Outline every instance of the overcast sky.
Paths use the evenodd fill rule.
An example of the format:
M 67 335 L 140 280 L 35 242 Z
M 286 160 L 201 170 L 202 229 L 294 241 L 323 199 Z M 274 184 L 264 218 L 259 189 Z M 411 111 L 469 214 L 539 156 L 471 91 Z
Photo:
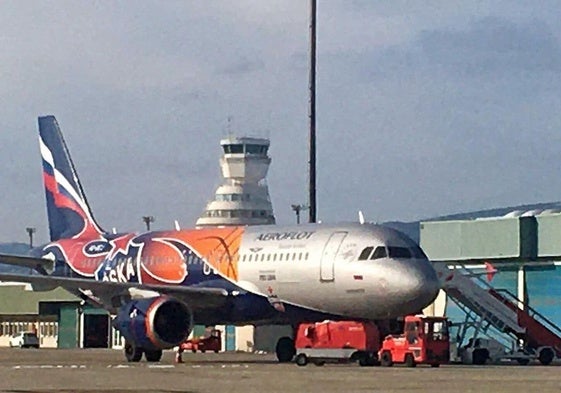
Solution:
M 95 216 L 103 227 L 121 230 L 142 230 L 141 215 L 154 215 L 156 230 L 172 227 L 175 218 L 185 227 L 193 224 L 220 183 L 219 140 L 228 133 L 270 137 L 272 162 L 267 179 L 278 224 L 295 223 L 291 203 L 307 203 L 308 85 L 309 10 L 307 0 L 198 0 L 194 1 L 1 1 L 0 11 L 0 242 L 27 240 L 26 226 L 37 226 L 37 241 L 46 241 L 48 236 L 37 136 L 37 116 L 51 114 L 58 118 Z M 359 208 L 370 221 L 414 220 L 464 211 L 561 200 L 561 10 L 557 1 L 418 1 L 318 0 L 317 77 L 317 151 L 318 218 L 325 222 L 356 220 Z

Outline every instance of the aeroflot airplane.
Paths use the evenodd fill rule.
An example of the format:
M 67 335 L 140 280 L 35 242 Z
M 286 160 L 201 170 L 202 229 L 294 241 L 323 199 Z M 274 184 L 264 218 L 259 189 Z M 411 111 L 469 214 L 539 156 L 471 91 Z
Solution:
M 105 309 L 115 316 L 112 323 L 126 339 L 125 354 L 129 361 L 139 361 L 143 354 L 148 361 L 159 361 L 163 349 L 172 348 L 187 338 L 194 324 L 251 324 L 288 323 L 294 326 L 301 322 L 334 319 L 381 320 L 418 312 L 434 300 L 439 289 L 439 282 L 430 262 L 416 243 L 396 230 L 372 224 L 269 226 L 240 226 L 114 234 L 103 231 L 94 219 L 57 122 L 53 116 L 39 117 L 40 142 L 51 242 L 32 251 L 30 256 L 0 255 L 0 262 L 32 267 L 42 274 L 30 275 L 0 274 L 0 280 L 30 282 L 37 291 L 62 287 L 90 303 Z M 282 337 L 277 344 L 277 356 L 281 362 L 290 360 L 295 352 L 291 338 Z

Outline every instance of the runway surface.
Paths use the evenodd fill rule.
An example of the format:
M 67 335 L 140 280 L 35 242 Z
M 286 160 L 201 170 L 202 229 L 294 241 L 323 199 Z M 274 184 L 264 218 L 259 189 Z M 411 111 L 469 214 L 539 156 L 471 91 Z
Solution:
M 185 364 L 173 363 L 174 352 L 165 352 L 161 363 L 125 363 L 122 351 L 102 349 L 77 349 L 69 350 L 0 348 L 0 392 L 120 393 L 145 392 L 163 393 L 174 392 L 245 392 L 249 393 L 294 392 L 505 392 L 513 393 L 533 391 L 546 392 L 561 392 L 561 368 L 557 366 L 546 367 L 537 365 L 475 366 L 449 365 L 437 368 L 419 366 L 411 369 L 397 366 L 391 368 L 363 367 L 353 364 L 298 367 L 294 364 L 277 364 L 272 355 L 224 353 L 220 354 L 185 354 Z

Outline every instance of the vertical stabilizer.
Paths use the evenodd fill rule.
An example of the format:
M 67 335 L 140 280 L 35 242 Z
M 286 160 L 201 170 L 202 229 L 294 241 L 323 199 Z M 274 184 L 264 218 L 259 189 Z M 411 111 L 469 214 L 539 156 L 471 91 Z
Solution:
M 54 116 L 46 116 L 38 118 L 40 151 L 42 157 L 43 175 L 46 197 L 49 226 L 51 240 L 55 241 L 64 238 L 76 238 L 84 236 L 93 237 L 99 237 L 103 232 L 94 219 L 64 140 L 59 126 Z

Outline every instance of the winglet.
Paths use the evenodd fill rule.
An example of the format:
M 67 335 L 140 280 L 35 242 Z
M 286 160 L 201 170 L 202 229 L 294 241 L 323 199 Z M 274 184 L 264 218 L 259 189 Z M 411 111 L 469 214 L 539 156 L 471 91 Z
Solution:
M 359 220 L 359 222 L 361 225 L 364 224 L 365 221 L 363 213 L 360 209 L 358 212 Z

